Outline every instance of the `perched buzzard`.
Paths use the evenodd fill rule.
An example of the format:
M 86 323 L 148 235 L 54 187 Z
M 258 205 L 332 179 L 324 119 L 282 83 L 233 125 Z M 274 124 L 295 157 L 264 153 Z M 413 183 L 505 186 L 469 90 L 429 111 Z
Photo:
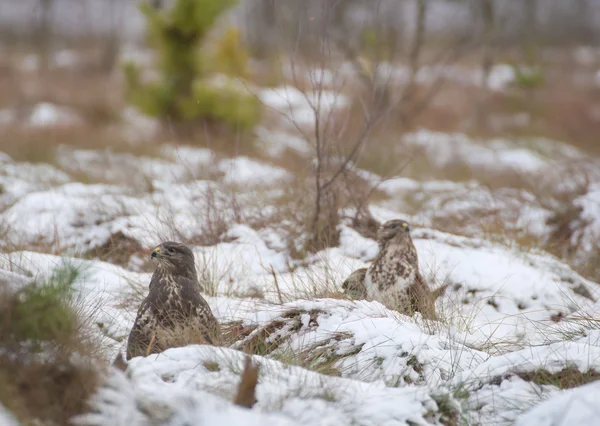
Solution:
M 220 327 L 205 299 L 201 295 L 195 267 L 194 255 L 191 250 L 183 244 L 172 242 L 164 242 L 153 250 L 151 256 L 158 261 L 157 267 L 152 277 L 149 287 L 149 293 L 139 308 L 135 322 L 128 339 L 127 350 L 127 360 L 137 356 L 146 356 L 152 353 L 158 353 L 172 347 L 177 347 L 195 343 L 219 344 Z
M 389 308 L 411 315 L 416 311 L 421 312 L 425 318 L 435 319 L 435 300 L 445 289 L 445 287 L 432 293 L 419 271 L 417 252 L 409 233 L 410 229 L 407 222 L 395 219 L 382 224 L 377 233 L 377 238 L 379 246 L 379 253 L 369 268 L 362 268 L 353 272 L 344 282 L 342 286 L 345 292 L 351 297 L 357 299 L 363 298 L 380 301 Z

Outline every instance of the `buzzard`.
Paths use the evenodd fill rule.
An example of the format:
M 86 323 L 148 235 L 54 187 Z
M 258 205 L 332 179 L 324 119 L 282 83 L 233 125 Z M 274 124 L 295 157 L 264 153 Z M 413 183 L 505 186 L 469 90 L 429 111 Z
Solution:
M 417 311 L 422 313 L 425 318 L 435 319 L 435 300 L 444 291 L 445 287 L 434 292 L 430 291 L 426 282 L 422 277 L 419 270 L 417 252 L 410 236 L 410 226 L 405 220 L 393 219 L 381 225 L 377 232 L 377 239 L 380 251 L 369 268 L 362 268 L 355 271 L 345 280 L 342 286 L 347 295 L 356 299 L 366 299 L 379 301 L 388 307 L 409 315 Z
M 200 293 L 200 286 L 196 273 L 194 255 L 188 247 L 180 243 L 168 241 L 161 244 L 152 251 L 151 257 L 157 260 L 157 267 L 151 279 L 148 294 L 139 307 L 134 325 L 128 337 L 127 350 L 127 360 L 137 356 L 146 356 L 152 353 L 159 353 L 171 347 L 178 347 L 195 343 L 218 344 L 220 339 L 220 327 L 209 306 Z

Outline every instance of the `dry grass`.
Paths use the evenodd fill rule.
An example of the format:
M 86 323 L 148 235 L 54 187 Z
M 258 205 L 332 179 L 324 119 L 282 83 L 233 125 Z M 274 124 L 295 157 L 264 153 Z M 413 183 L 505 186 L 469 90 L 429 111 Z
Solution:
M 550 385 L 558 387 L 560 389 L 568 389 L 580 386 L 600 379 L 600 373 L 593 370 L 582 372 L 575 368 L 566 368 L 556 373 L 551 373 L 546 370 L 541 369 L 531 372 L 522 372 L 517 374 L 520 378 L 526 381 L 535 383 L 539 385 Z
M 294 309 L 290 309 L 279 317 L 263 326 L 257 327 L 242 327 L 241 323 L 233 323 L 226 326 L 229 346 L 233 348 L 243 349 L 246 353 L 264 356 L 281 362 L 285 364 L 297 366 L 326 375 L 341 376 L 341 371 L 335 367 L 336 363 L 342 359 L 360 352 L 360 345 L 344 353 L 340 353 L 335 344 L 352 336 L 345 333 L 333 333 L 325 340 L 304 345 L 301 350 L 293 350 L 287 346 L 294 334 L 300 332 L 305 327 L 311 328 L 318 326 L 318 318 L 322 311 L 315 310 L 306 312 Z M 302 318 L 305 314 L 309 316 L 307 325 L 303 323 Z
M 85 258 L 96 259 L 126 267 L 131 257 L 136 254 L 142 256 L 148 252 L 144 249 L 137 240 L 127 236 L 120 231 L 110 236 L 108 240 L 102 245 L 90 250 L 82 256 Z

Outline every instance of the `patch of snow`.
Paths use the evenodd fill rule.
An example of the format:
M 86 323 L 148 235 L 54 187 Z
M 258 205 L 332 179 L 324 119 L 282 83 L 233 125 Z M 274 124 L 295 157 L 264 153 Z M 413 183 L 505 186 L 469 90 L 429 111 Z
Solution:
M 161 159 L 144 156 L 135 156 L 131 154 L 117 153 L 107 150 L 103 151 L 93 150 L 75 150 L 65 147 L 61 147 L 57 156 L 58 161 L 62 168 L 74 173 L 82 173 L 95 180 L 115 184 L 120 184 L 139 189 L 147 189 L 151 182 L 173 183 L 184 182 L 199 177 L 199 170 Z
M 591 306 L 599 293 L 596 285 L 586 280 L 551 255 L 524 253 L 474 239 L 454 236 L 435 231 L 418 229 L 413 232 L 413 240 L 418 251 L 421 271 L 430 283 L 451 283 L 440 309 L 452 317 L 460 318 L 469 333 L 470 344 L 479 346 L 496 343 L 498 348 L 506 344 L 538 343 L 541 338 L 540 328 L 552 323 L 553 315 L 567 315 L 584 306 Z
M 101 245 L 107 241 L 111 234 L 125 228 L 122 218 L 126 213 L 145 207 L 135 199 L 123 194 L 122 188 L 105 185 L 86 185 L 78 183 L 71 183 L 48 191 L 29 193 L 4 212 L 2 216 L 8 226 L 8 231 L 4 241 L 22 244 L 28 242 L 32 244 L 41 243 L 52 245 L 58 249 L 73 247 L 80 250 L 85 250 Z
M 315 114 L 320 114 L 325 117 L 333 110 L 343 108 L 347 106 L 349 102 L 346 96 L 340 93 L 326 90 L 304 93 L 290 85 L 277 88 L 269 88 L 261 90 L 258 95 L 263 104 L 279 113 L 291 123 L 295 122 L 302 126 L 314 125 L 316 118 Z
M 56 126 L 66 126 L 79 125 L 83 123 L 82 118 L 69 108 L 59 106 L 49 103 L 38 103 L 33 109 L 27 121 L 29 126 L 38 128 Z
M 589 46 L 579 46 L 572 51 L 573 57 L 577 63 L 586 66 L 593 65 L 597 61 L 599 52 L 596 48 Z
M 441 180 L 419 181 L 408 178 L 400 177 L 396 177 L 384 181 L 377 187 L 391 195 L 396 195 L 400 193 L 412 193 L 416 192 L 429 194 L 432 193 L 453 191 L 465 188 L 471 189 L 477 186 L 476 182 L 461 183 L 445 180 Z
M 122 374 L 112 379 L 93 402 L 96 413 L 85 417 L 96 421 L 84 423 L 88 425 L 130 424 L 132 419 L 148 422 L 153 414 L 160 418 L 168 419 L 165 425 L 182 425 L 184 421 L 191 423 L 206 422 L 210 419 L 228 421 L 241 420 L 243 424 L 307 425 L 316 424 L 331 426 L 354 424 L 359 425 L 393 425 L 426 424 L 425 415 L 437 406 L 424 387 L 387 388 L 379 384 L 368 384 L 341 378 L 326 376 L 257 356 L 252 357 L 261 364 L 256 404 L 252 411 L 240 409 L 231 405 L 245 354 L 230 349 L 205 346 L 189 346 L 185 348 L 170 349 L 159 355 L 145 358 L 138 357 L 130 361 L 127 372 L 128 380 Z M 217 366 L 209 369 L 204 365 L 208 362 Z M 152 407 L 148 411 L 142 407 Z
M 508 188 L 493 190 L 485 187 L 465 185 L 461 188 L 457 187 L 454 191 L 435 193 L 424 188 L 424 192 L 419 193 L 421 203 L 419 207 L 419 216 L 423 225 L 436 225 L 445 229 L 474 236 L 484 236 L 485 229 L 493 229 L 499 223 L 503 224 L 505 230 L 510 230 L 519 236 L 544 237 L 548 231 L 546 220 L 552 215 L 549 210 L 541 206 L 538 199 L 532 194 L 526 191 Z
M 289 172 L 281 168 L 269 165 L 265 163 L 247 157 L 239 156 L 234 158 L 223 160 L 218 164 L 217 169 L 224 174 L 223 181 L 229 184 L 243 185 L 266 186 L 287 181 L 292 177 Z
M 20 426 L 20 424 L 15 418 L 4 406 L 0 404 L 0 423 L 4 426 Z
M 0 182 L 0 209 L 1 211 L 29 193 L 50 188 L 56 185 L 64 184 L 70 181 L 69 175 L 53 166 L 46 164 L 18 163 L 14 162 L 6 155 L 0 154 Z
M 421 129 L 404 136 L 403 141 L 406 146 L 419 149 L 435 167 L 440 168 L 449 166 L 455 163 L 462 163 L 473 169 L 483 171 L 487 173 L 498 171 L 511 171 L 521 173 L 529 173 L 538 172 L 553 162 L 567 158 L 583 158 L 584 154 L 574 148 L 544 138 L 517 140 L 512 141 L 501 139 L 495 139 L 487 141 L 472 139 L 466 135 L 458 133 L 452 134 Z
M 152 139 L 157 133 L 160 127 L 159 121 L 155 119 L 142 114 L 136 109 L 132 107 L 127 107 L 122 111 L 121 116 L 124 123 L 122 131 L 123 135 L 126 139 L 128 141 L 132 143 L 145 142 L 149 139 Z
M 36 71 L 39 67 L 39 58 L 37 55 L 33 54 L 29 54 L 22 59 L 19 65 L 19 69 L 26 72 L 31 72 Z
M 205 169 L 209 169 L 215 160 L 215 154 L 212 150 L 205 148 L 201 148 L 189 146 L 175 146 L 171 144 L 166 144 L 161 147 L 161 154 L 170 161 L 184 165 L 187 168 L 196 171 L 193 175 L 199 175 L 198 171 Z
M 547 400 L 540 403 L 516 419 L 515 426 L 568 426 L 572 425 L 585 426 L 593 426 L 597 425 L 600 418 L 600 411 L 597 404 L 598 398 L 600 398 L 600 381 L 596 381 L 573 389 L 567 389 L 556 393 Z
M 80 58 L 78 54 L 74 51 L 66 49 L 64 49 L 57 52 L 53 55 L 52 62 L 52 66 L 59 68 L 72 68 L 76 66 L 80 63 Z
M 274 157 L 279 157 L 284 153 L 286 149 L 290 149 L 300 154 L 307 156 L 313 152 L 313 149 L 307 141 L 301 137 L 286 131 L 273 131 L 261 126 L 256 129 L 257 137 L 257 144 L 265 149 L 268 155 Z
M 572 245 L 580 247 L 580 250 L 592 253 L 599 249 L 600 233 L 600 183 L 590 186 L 588 192 L 574 200 L 573 204 L 581 208 L 580 218 L 586 226 L 582 229 L 576 229 L 572 236 Z
M 500 91 L 504 90 L 514 81 L 515 77 L 514 71 L 512 66 L 505 64 L 495 64 L 492 68 L 488 77 L 487 85 L 491 90 L 496 91 Z
M 3 152 L 0 152 L 0 163 L 9 163 L 13 162 L 12 158 L 7 154 Z
M 511 376 L 504 379 L 496 377 L 494 382 L 488 383 L 485 377 L 472 386 L 463 384 L 457 386 L 457 391 L 468 395 L 461 405 L 465 423 L 483 426 L 512 426 L 519 415 L 542 401 L 557 390 L 553 386 L 541 385 L 526 381 L 517 376 Z
M 500 377 L 516 373 L 535 372 L 539 370 L 543 370 L 551 374 L 557 373 L 568 368 L 573 368 L 584 374 L 591 370 L 600 371 L 600 334 L 596 329 L 587 336 L 571 341 L 561 341 L 539 346 L 534 346 L 490 358 L 476 367 L 456 378 L 460 382 L 474 383 L 480 378 Z

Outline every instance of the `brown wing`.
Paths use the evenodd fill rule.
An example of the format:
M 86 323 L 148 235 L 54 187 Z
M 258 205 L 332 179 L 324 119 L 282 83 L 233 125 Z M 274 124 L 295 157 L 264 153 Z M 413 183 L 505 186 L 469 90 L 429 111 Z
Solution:
M 424 318 L 434 320 L 436 319 L 435 304 L 435 299 L 433 293 L 430 291 L 426 282 L 422 277 L 420 273 L 417 273 L 415 283 L 408 289 L 409 293 L 410 303 L 412 311 L 420 312 Z
M 147 355 L 157 324 L 157 318 L 147 297 L 139 307 L 135 321 L 128 338 L 127 347 L 127 354 L 126 359 L 129 360 L 134 357 Z M 152 348 L 150 348 L 151 353 Z
M 209 305 L 200 293 L 200 286 L 197 281 L 184 277 L 177 277 L 177 282 L 180 286 L 181 290 L 181 301 L 184 315 L 192 321 L 192 325 L 199 331 L 209 344 L 219 344 L 221 337 L 220 326 L 218 321 L 212 312 Z
M 342 287 L 343 291 L 352 299 L 365 299 L 367 296 L 366 290 L 364 282 L 365 278 L 368 268 L 362 268 L 355 271 L 343 282 Z

